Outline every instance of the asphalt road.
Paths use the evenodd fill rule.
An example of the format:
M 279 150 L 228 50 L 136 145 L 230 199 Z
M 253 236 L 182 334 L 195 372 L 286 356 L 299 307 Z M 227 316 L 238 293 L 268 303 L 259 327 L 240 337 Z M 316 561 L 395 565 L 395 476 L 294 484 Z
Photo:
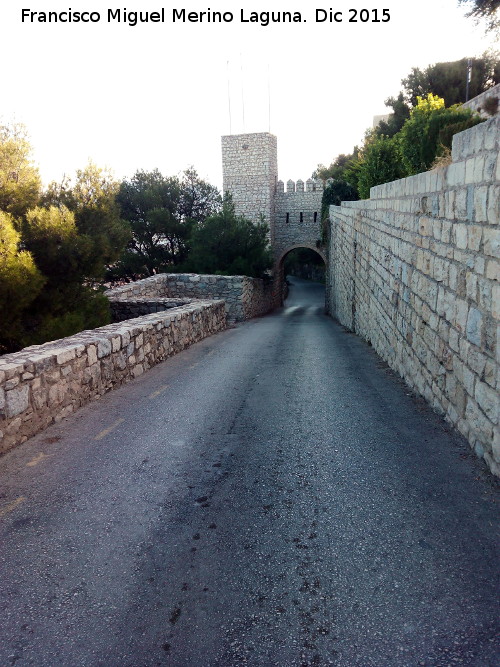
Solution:
M 498 485 L 465 444 L 379 360 L 371 348 L 324 315 L 322 287 L 296 280 L 285 308 L 207 339 L 94 403 L 0 459 L 0 665 L 145 667 L 156 665 L 182 667 L 278 666 L 403 667 L 460 665 L 497 667 L 500 663 Z

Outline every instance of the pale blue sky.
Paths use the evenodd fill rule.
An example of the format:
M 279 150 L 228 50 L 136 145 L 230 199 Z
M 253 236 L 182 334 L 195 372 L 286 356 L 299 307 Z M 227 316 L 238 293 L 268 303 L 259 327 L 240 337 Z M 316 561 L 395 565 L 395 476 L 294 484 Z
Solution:
M 480 54 L 490 45 L 481 26 L 477 29 L 456 0 L 420 0 L 419 4 L 398 0 L 373 1 L 341 0 L 332 6 L 344 12 L 344 23 L 315 23 L 315 8 L 296 2 L 272 2 L 260 7 L 250 2 L 211 4 L 197 1 L 173 6 L 191 11 L 233 11 L 233 23 L 172 24 L 172 4 L 165 5 L 168 22 L 138 25 L 110 24 L 106 22 L 107 9 L 116 7 L 108 1 L 77 3 L 11 0 L 0 8 L 0 54 L 2 65 L 2 94 L 0 114 L 7 121 L 14 118 L 27 124 L 37 160 L 46 183 L 85 165 L 89 158 L 101 166 L 110 166 L 118 177 L 130 176 L 137 168 L 158 169 L 170 176 L 191 165 L 215 185 L 222 186 L 220 136 L 229 132 L 228 97 L 228 71 L 230 88 L 233 133 L 269 130 L 268 71 L 271 91 L 271 130 L 278 138 L 280 179 L 307 179 L 318 162 L 329 163 L 336 154 L 349 151 L 360 141 L 373 116 L 385 112 L 384 99 L 400 91 L 400 81 L 413 67 Z M 28 6 L 32 11 L 67 10 L 70 5 L 74 11 L 100 11 L 102 18 L 99 24 L 63 24 L 21 23 L 21 9 Z M 250 11 L 300 11 L 307 23 L 262 25 L 239 22 L 242 7 L 247 18 Z M 392 19 L 387 23 L 348 23 L 350 7 L 388 8 Z M 136 1 L 128 10 L 155 11 L 163 6 Z

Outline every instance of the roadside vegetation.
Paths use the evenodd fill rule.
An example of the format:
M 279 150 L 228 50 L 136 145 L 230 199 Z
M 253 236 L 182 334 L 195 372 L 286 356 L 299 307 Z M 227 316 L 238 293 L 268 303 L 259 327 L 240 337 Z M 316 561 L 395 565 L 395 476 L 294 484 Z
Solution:
M 27 130 L 20 124 L 0 125 L 0 354 L 64 337 L 86 329 L 104 325 L 110 322 L 109 305 L 102 292 L 110 284 L 139 279 L 161 272 L 198 272 L 263 276 L 271 264 L 266 224 L 254 225 L 236 215 L 230 197 L 224 201 L 216 188 L 200 178 L 192 167 L 179 176 L 166 177 L 157 170 L 149 172 L 139 170 L 129 179 L 117 183 L 109 171 L 90 163 L 74 176 L 43 188 L 38 170 L 33 164 Z
M 472 58 L 470 64 L 470 80 L 467 88 L 468 59 L 432 65 L 423 70 L 414 68 L 402 82 L 403 90 L 395 97 L 386 99 L 386 105 L 392 109 L 392 113 L 375 127 L 366 131 L 362 146 L 355 146 L 352 153 L 338 155 L 328 167 L 320 164 L 313 174 L 313 178 L 320 178 L 328 182 L 323 194 L 322 219 L 326 220 L 330 204 L 338 205 L 342 201 L 368 198 L 371 187 L 425 171 L 449 161 L 453 135 L 484 121 L 479 115 L 461 107 L 467 97 L 471 99 L 500 82 L 500 61 L 497 53 L 486 53 L 480 58 Z M 493 99 L 486 106 L 484 111 L 494 114 L 499 103 Z M 487 11 L 492 3 L 484 3 L 485 16 L 495 16 Z M 477 7 L 471 11 L 473 16 L 478 16 Z

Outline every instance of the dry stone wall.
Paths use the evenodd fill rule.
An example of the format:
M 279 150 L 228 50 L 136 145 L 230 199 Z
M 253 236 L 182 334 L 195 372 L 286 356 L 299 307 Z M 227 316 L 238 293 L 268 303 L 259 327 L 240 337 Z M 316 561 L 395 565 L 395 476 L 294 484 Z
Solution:
M 226 328 L 226 314 L 223 300 L 198 302 L 80 333 L 74 336 L 38 346 L 26 348 L 16 353 L 0 357 L 0 454 L 25 441 L 51 424 L 66 417 L 83 405 L 112 389 L 137 377 L 153 366 L 200 340 Z
M 115 289 L 109 290 L 105 293 L 109 299 L 114 310 L 116 302 L 136 302 L 140 299 L 149 300 L 150 304 L 156 301 L 164 302 L 168 299 L 224 299 L 229 323 L 241 321 L 265 314 L 275 307 L 276 299 L 274 292 L 273 285 L 260 280 L 243 276 L 226 276 L 187 274 L 160 274 Z
M 447 167 L 372 188 L 370 200 L 344 203 L 330 208 L 330 233 L 329 308 L 342 324 L 363 336 L 400 375 L 467 438 L 479 456 L 484 458 L 494 473 L 500 475 L 499 391 L 500 385 L 500 120 L 499 116 L 453 137 L 453 163 Z

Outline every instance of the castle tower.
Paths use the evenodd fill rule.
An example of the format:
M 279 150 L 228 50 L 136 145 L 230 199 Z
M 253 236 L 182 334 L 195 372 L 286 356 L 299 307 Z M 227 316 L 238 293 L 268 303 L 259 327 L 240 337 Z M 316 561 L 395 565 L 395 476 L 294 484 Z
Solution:
M 275 212 L 275 197 L 278 171 L 277 166 L 277 140 L 274 135 L 266 132 L 258 133 L 222 136 L 223 190 L 232 194 L 236 213 L 256 222 L 260 222 L 261 215 L 272 230 Z

